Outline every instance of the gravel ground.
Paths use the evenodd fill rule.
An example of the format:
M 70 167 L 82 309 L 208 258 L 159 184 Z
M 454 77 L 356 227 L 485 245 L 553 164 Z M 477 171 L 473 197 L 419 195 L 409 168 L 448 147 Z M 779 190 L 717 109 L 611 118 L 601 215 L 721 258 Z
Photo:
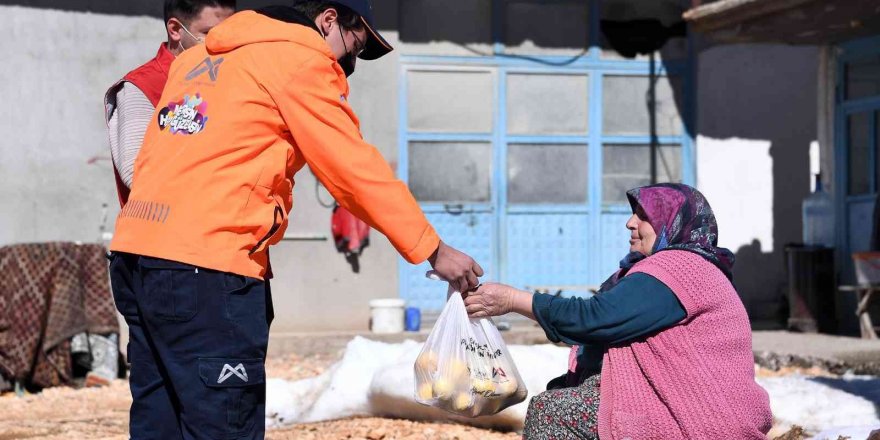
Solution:
M 72 439 L 127 439 L 128 411 L 130 400 L 127 380 L 116 380 L 109 387 L 81 389 L 63 388 L 48 389 L 38 394 L 30 394 L 20 398 L 11 393 L 0 396 L 0 440 L 27 439 L 63 440 Z M 520 438 L 514 433 L 504 433 L 448 423 L 431 423 L 381 418 L 351 418 L 340 420 L 299 425 L 268 431 L 267 440 L 324 440 L 347 439 L 385 440 L 511 440 Z M 337 356 L 317 355 L 305 357 L 290 355 L 271 359 L 266 364 L 268 377 L 296 380 L 320 374 L 336 360 Z M 776 371 L 758 367 L 755 373 L 762 378 L 797 373 L 812 376 L 834 376 L 827 371 L 819 368 L 784 367 Z M 782 433 L 771 431 L 771 438 Z
M 54 440 L 127 439 L 128 409 L 131 401 L 127 381 L 117 380 L 107 387 L 86 389 L 58 388 L 47 389 L 38 394 L 30 394 L 20 398 L 11 393 L 3 394 L 0 398 L 0 440 L 37 439 Z M 387 440 L 395 439 L 418 440 L 495 440 L 520 438 L 514 433 L 502 433 L 449 423 L 429 423 L 379 418 L 354 418 L 334 421 L 300 425 L 268 431 L 267 440 L 315 440 L 348 439 Z M 270 359 L 266 366 L 268 377 L 295 380 L 318 375 L 335 361 L 336 357 L 319 355 L 304 357 L 292 355 Z

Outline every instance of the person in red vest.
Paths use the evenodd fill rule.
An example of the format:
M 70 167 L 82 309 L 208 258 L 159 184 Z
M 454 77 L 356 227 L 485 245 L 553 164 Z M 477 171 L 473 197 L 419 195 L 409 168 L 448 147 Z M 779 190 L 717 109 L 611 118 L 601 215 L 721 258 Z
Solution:
M 160 98 L 169 74 L 169 69 L 176 56 L 188 48 L 202 43 L 209 30 L 233 14 L 236 8 L 236 0 L 165 0 L 163 13 L 168 41 L 161 44 L 155 57 L 127 74 L 107 91 L 104 98 L 105 114 L 120 206 L 125 206 L 131 186 L 135 159 L 140 150 L 144 135 Z

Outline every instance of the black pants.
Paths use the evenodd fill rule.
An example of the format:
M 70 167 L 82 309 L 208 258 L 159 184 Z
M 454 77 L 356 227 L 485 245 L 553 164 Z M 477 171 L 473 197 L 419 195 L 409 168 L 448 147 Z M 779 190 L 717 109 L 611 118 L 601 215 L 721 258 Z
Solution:
M 273 318 L 271 295 L 267 281 L 195 267 L 187 264 L 130 254 L 115 253 L 111 256 L 110 271 L 113 294 L 117 307 L 129 326 L 128 359 L 131 365 L 130 384 L 133 401 L 130 412 L 130 438 L 135 439 L 263 439 L 265 431 L 265 382 L 264 365 L 270 324 Z

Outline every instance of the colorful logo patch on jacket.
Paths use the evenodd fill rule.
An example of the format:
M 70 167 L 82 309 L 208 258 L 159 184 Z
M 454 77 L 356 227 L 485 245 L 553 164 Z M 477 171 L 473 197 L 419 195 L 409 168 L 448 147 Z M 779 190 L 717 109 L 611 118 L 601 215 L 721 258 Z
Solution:
M 185 95 L 183 99 L 178 102 L 171 102 L 161 110 L 158 116 L 158 124 L 161 130 L 168 130 L 173 134 L 181 134 L 188 135 L 200 133 L 205 128 L 208 118 L 206 114 L 207 104 L 197 92 L 194 96 Z

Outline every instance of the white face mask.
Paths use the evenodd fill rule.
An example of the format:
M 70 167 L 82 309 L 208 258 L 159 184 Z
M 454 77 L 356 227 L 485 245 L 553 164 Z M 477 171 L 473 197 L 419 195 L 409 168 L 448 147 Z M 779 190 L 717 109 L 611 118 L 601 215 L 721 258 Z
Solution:
M 196 41 L 196 44 L 203 44 L 204 42 L 204 38 L 195 36 L 188 30 L 186 26 L 181 23 L 181 27 L 192 39 Z

